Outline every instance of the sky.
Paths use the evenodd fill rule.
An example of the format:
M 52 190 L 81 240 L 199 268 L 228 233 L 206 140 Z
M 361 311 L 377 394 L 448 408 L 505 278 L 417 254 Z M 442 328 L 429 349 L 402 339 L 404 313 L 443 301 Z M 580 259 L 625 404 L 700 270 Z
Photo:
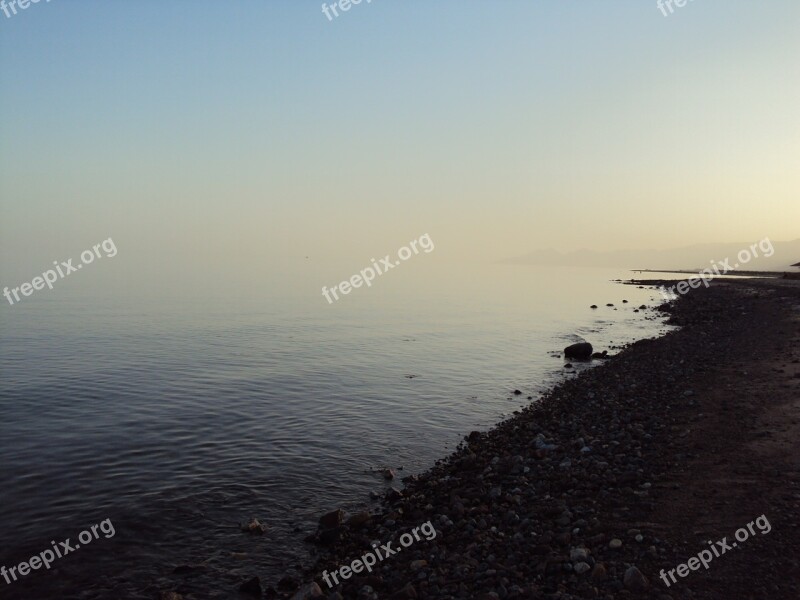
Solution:
M 636 248 L 670 248 L 699 243 L 797 239 L 800 233 L 800 4 L 795 0 L 694 0 L 665 18 L 653 0 L 571 1 L 372 0 L 328 21 L 319 2 L 300 0 L 169 0 L 55 0 L 33 4 L 9 18 L 0 13 L 0 278 L 28 280 L 50 264 L 112 236 L 139 276 L 280 268 L 300 258 L 347 261 L 360 265 L 428 232 L 443 261 L 488 262 L 545 248 L 608 251 Z

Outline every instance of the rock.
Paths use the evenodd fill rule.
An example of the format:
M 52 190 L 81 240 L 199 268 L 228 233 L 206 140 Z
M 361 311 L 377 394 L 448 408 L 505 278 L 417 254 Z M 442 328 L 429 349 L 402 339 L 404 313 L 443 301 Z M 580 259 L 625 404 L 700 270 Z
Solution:
M 205 565 L 201 564 L 197 565 L 189 564 L 179 565 L 173 569 L 173 574 L 183 575 L 205 570 Z
M 624 572 L 623 583 L 626 588 L 632 591 L 645 591 L 649 586 L 649 581 L 635 566 L 631 566 Z
M 250 533 L 258 535 L 263 535 L 266 531 L 266 526 L 260 523 L 257 519 L 253 518 L 249 523 L 244 523 L 240 525 L 242 532 Z
M 623 300 L 622 302 L 624 303 L 628 303 L 628 300 L 624 299 Z
M 386 493 L 385 497 L 390 501 L 394 501 L 398 500 L 403 497 L 402 491 L 392 486 Z
M 605 580 L 607 576 L 607 572 L 604 563 L 596 563 L 594 567 L 590 576 L 592 580 L 597 582 Z
M 647 308 L 646 305 L 642 304 L 644 305 L 640 305 L 639 309 L 641 310 L 645 310 Z
M 586 562 L 577 562 L 573 567 L 574 572 L 579 575 L 582 575 L 592 569 Z
M 260 598 L 262 595 L 262 589 L 259 577 L 254 577 L 240 585 L 239 591 L 245 594 Z
M 520 395 L 523 393 L 520 390 L 516 389 L 515 389 L 513 393 L 515 394 L 513 395 Z
M 425 560 L 415 560 L 410 563 L 410 567 L 412 571 L 417 571 L 424 567 L 428 565 L 428 562 Z
M 340 527 L 344 521 L 344 510 L 338 509 L 322 516 L 319 520 L 319 525 L 321 529 L 334 529 Z
M 412 584 L 408 583 L 405 587 L 391 595 L 390 598 L 392 600 L 409 600 L 416 599 L 418 596 L 415 589 Z
M 394 470 L 389 468 L 388 468 L 383 471 L 383 475 L 386 480 L 391 480 L 395 478 L 396 474 Z
M 331 545 L 340 541 L 343 537 L 343 527 L 334 527 L 336 528 L 325 529 L 321 531 L 316 539 L 312 540 L 323 545 Z
M 616 550 L 622 547 L 623 544 L 621 540 L 617 538 L 613 538 L 609 543 L 609 548 L 613 550 Z
M 609 307 L 614 307 L 614 304 L 612 303 L 607 303 L 606 306 Z
M 371 521 L 372 515 L 365 511 L 363 511 L 351 516 L 347 521 L 347 525 L 352 529 L 361 527 Z
M 596 305 L 591 305 L 590 309 L 591 308 L 592 309 L 596 309 L 599 307 Z
M 160 596 L 160 600 L 183 600 L 183 596 L 173 591 L 167 592 L 162 592 Z
M 311 582 L 299 588 L 295 594 L 291 598 L 291 600 L 307 600 L 313 598 L 318 598 L 324 596 L 320 587 L 316 582 Z
M 593 350 L 591 343 L 584 342 L 570 345 L 564 349 L 565 358 L 570 359 L 587 360 L 591 358 Z
M 570 560 L 573 562 L 585 562 L 588 558 L 589 553 L 587 549 L 583 547 L 573 548 L 570 552 Z
M 284 591 L 289 591 L 297 589 L 299 585 L 299 581 L 290 575 L 286 575 L 280 579 L 278 583 L 278 588 Z

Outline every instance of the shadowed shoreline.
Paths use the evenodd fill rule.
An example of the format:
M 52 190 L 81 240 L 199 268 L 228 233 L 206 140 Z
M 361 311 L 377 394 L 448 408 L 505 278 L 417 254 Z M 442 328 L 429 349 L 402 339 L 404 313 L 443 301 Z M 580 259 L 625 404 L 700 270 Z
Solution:
M 402 495 L 386 501 L 383 512 L 340 526 L 330 538 L 336 540 L 309 574 L 331 598 L 615 598 L 625 596 L 652 598 L 761 598 L 766 588 L 772 598 L 798 598 L 800 575 L 794 546 L 800 521 L 797 441 L 800 430 L 800 288 L 794 280 L 715 280 L 709 289 L 700 288 L 661 308 L 671 313 L 669 322 L 683 327 L 661 338 L 636 342 L 605 364 L 561 384 L 487 433 L 472 432 L 455 453 L 422 475 L 406 479 Z M 373 541 L 388 542 L 429 520 L 437 527 L 436 539 L 420 541 L 378 564 L 372 573 L 356 574 L 330 592 L 320 576 L 361 557 Z M 773 527 L 768 536 L 755 535 L 735 551 L 667 586 L 659 577 L 659 571 L 673 569 L 708 546 L 706 540 L 731 539 L 735 531 L 764 514 Z

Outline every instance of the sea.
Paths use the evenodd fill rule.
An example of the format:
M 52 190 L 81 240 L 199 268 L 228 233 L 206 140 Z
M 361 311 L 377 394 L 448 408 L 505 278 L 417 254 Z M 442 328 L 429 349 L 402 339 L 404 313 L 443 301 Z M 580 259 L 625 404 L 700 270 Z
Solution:
M 320 550 L 306 542 L 322 514 L 340 508 L 350 513 L 378 508 L 376 497 L 449 454 L 471 430 L 486 430 L 540 397 L 549 387 L 603 361 L 564 366 L 563 347 L 584 340 L 613 355 L 632 341 L 659 336 L 672 329 L 653 308 L 665 301 L 655 288 L 621 283 L 642 275 L 623 270 L 487 264 L 479 266 L 427 264 L 423 254 L 330 304 L 319 292 L 348 273 L 262 278 L 259 286 L 232 286 L 185 293 L 178 284 L 148 290 L 118 285 L 89 291 L 79 281 L 37 293 L 0 311 L 0 566 L 12 567 L 68 539 L 82 547 L 9 583 L 0 578 L 0 598 L 152 598 L 173 589 L 200 598 L 232 598 L 241 583 L 257 575 L 269 587 L 313 561 Z M 108 520 L 115 531 L 79 545 L 81 531 Z M 241 524 L 254 518 L 267 527 L 263 535 L 242 532 Z M 388 467 L 398 474 L 391 482 L 382 475 Z M 87 282 L 93 277 L 87 268 L 79 275 Z

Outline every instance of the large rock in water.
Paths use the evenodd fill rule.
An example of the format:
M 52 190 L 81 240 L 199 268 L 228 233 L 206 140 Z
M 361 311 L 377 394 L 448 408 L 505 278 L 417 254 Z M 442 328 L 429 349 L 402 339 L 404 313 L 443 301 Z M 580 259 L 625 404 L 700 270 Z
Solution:
M 344 510 L 338 509 L 320 517 L 319 522 L 320 529 L 325 530 L 338 528 L 344 523 Z
M 593 348 L 590 343 L 584 342 L 582 343 L 577 343 L 569 346 L 564 349 L 565 358 L 571 359 L 586 360 L 592 359 Z

